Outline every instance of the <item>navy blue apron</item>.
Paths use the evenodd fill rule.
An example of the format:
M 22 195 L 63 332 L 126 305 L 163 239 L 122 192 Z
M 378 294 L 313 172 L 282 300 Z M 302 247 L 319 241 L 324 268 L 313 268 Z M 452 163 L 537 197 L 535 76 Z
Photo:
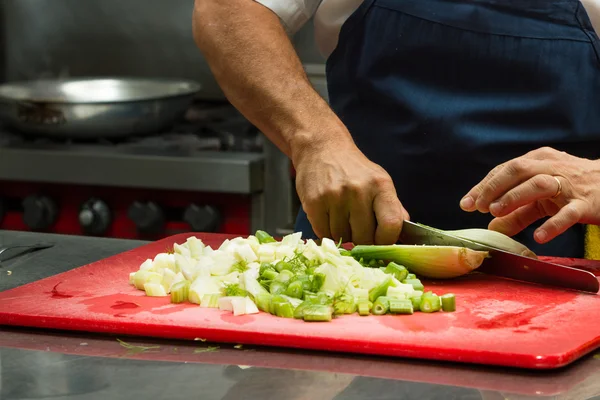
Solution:
M 582 5 L 576 0 L 366 0 L 342 27 L 338 46 L 327 61 L 327 78 L 331 106 L 348 128 L 361 151 L 370 159 L 383 167 L 393 178 L 400 199 L 413 220 L 443 229 L 485 228 L 491 219 L 491 215 L 464 212 L 459 207 L 460 198 L 495 166 L 537 148 L 550 146 L 580 157 L 600 159 L 600 42 Z M 583 257 L 584 229 L 578 225 L 543 247 L 533 240 L 534 225 L 515 237 L 541 255 Z M 300 211 L 295 228 L 307 237 L 315 237 L 305 213 Z

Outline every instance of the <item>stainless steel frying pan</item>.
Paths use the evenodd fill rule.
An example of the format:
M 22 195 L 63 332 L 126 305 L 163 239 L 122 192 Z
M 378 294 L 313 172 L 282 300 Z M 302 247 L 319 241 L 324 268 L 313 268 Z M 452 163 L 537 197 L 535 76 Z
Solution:
M 74 80 L 42 80 L 12 83 L 0 85 L 0 121 L 23 133 L 41 135 L 48 137 L 82 139 L 109 138 L 158 133 L 168 128 L 185 113 L 195 95 L 201 88 L 197 82 L 162 79 L 111 78 L 90 78 Z

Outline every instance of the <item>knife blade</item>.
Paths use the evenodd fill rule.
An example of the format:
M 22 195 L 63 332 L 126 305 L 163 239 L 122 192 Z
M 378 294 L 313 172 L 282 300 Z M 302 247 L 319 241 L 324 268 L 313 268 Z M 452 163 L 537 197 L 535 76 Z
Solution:
M 405 244 L 452 246 L 464 247 L 476 250 L 489 252 L 490 257 L 485 259 L 482 264 L 476 271 L 488 274 L 526 282 L 571 289 L 594 293 L 598 293 L 600 285 L 595 275 L 587 271 L 526 257 L 457 237 L 439 230 L 409 221 L 404 221 L 400 237 L 400 241 Z

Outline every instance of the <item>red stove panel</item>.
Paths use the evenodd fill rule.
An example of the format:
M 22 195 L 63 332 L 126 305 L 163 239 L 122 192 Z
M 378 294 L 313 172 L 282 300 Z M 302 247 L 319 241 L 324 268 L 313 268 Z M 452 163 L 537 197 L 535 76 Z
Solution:
M 30 230 L 64 234 L 91 235 L 118 238 L 154 240 L 182 232 L 197 231 L 199 226 L 203 226 L 205 231 L 241 235 L 251 234 L 252 197 L 248 195 L 203 193 L 181 191 L 157 190 L 36 183 L 23 183 L 0 181 L 0 229 L 25 231 Z M 103 230 L 103 221 L 108 222 Z

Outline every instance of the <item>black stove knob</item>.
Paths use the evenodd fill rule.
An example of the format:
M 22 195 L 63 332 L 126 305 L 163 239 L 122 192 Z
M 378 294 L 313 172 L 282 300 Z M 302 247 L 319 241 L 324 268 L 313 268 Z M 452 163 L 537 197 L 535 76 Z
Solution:
M 81 227 L 84 233 L 92 235 L 101 235 L 106 233 L 111 223 L 111 213 L 107 204 L 103 200 L 92 198 L 81 206 L 78 218 Z
M 58 214 L 58 209 L 53 200 L 45 196 L 32 195 L 27 197 L 23 201 L 23 221 L 31 230 L 44 230 L 50 228 L 56 221 Z
M 209 205 L 199 206 L 195 204 L 191 204 L 185 209 L 183 217 L 184 221 L 190 225 L 193 231 L 200 232 L 216 232 L 218 229 L 221 222 L 221 216 L 218 210 L 214 207 Z
M 153 202 L 138 202 L 136 201 L 129 207 L 128 216 L 135 224 L 139 232 L 145 234 L 161 234 L 165 225 L 165 216 L 160 206 Z

